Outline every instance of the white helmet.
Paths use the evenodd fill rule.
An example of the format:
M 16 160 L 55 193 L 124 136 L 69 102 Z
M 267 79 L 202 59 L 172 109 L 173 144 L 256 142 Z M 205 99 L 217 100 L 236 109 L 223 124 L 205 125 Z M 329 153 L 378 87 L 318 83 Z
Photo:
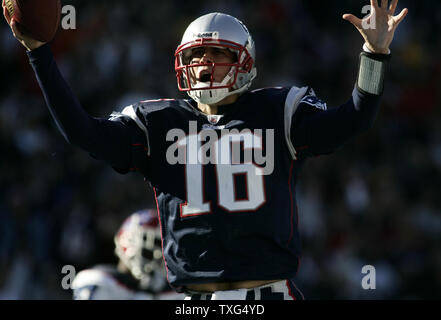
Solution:
M 114 237 L 115 249 L 115 253 L 130 271 L 134 278 L 139 279 L 141 288 L 148 288 L 156 291 L 162 289 L 166 282 L 165 272 L 162 254 L 161 237 L 158 218 L 155 210 L 151 209 L 145 209 L 132 214 L 126 218 Z
M 257 73 L 255 66 L 255 49 L 254 42 L 246 26 L 239 20 L 229 15 L 221 13 L 211 13 L 198 18 L 189 25 L 185 32 L 181 42 L 175 53 L 175 68 L 178 84 L 179 91 L 187 91 L 190 97 L 196 101 L 205 104 L 214 104 L 233 94 L 241 93 L 249 88 Z M 234 53 L 237 58 L 235 62 L 230 64 L 220 63 L 207 63 L 191 64 L 189 57 L 191 56 L 192 50 L 199 47 L 219 47 L 228 49 Z M 211 66 L 211 74 L 210 81 L 204 82 L 191 80 L 190 73 L 191 68 L 200 67 L 203 66 Z M 231 66 L 230 70 L 222 82 L 214 82 L 213 77 L 214 71 L 217 66 Z

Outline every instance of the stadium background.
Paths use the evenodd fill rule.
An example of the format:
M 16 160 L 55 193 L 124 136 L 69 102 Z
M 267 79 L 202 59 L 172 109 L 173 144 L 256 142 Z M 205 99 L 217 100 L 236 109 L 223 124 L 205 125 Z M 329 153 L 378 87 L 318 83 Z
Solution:
M 297 283 L 308 299 L 441 299 L 441 124 L 440 114 L 441 62 L 441 1 L 400 1 L 399 8 L 408 7 L 410 14 L 399 28 L 392 46 L 393 57 L 380 112 L 374 128 L 335 154 L 310 160 L 304 169 L 298 192 L 303 253 Z M 370 1 L 294 1 L 290 0 L 250 1 L 72 1 L 62 3 L 76 6 L 77 30 L 60 31 L 52 46 L 60 69 L 87 111 L 93 116 L 104 116 L 138 100 L 166 97 L 186 97 L 176 89 L 173 54 L 188 23 L 206 12 L 219 11 L 235 15 L 248 26 L 256 42 L 258 76 L 252 87 L 310 84 L 330 107 L 342 103 L 350 96 L 355 80 L 362 39 L 354 27 L 340 17 L 344 12 L 361 16 L 361 8 Z M 3 18 L 0 27 L 0 299 L 70 299 L 72 292 L 61 289 L 62 265 L 71 264 L 79 270 L 97 263 L 116 263 L 113 253 L 113 235 L 124 218 L 134 211 L 154 204 L 152 190 L 140 175 L 119 175 L 81 150 L 66 143 L 49 115 L 23 49 L 12 36 Z M 377 272 L 376 290 L 366 291 L 361 289 L 362 265 L 374 265 Z

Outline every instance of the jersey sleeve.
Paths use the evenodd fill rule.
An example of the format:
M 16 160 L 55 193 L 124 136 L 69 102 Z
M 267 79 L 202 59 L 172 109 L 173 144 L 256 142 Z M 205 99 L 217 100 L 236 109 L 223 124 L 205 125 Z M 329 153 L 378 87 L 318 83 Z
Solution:
M 292 138 L 293 118 L 303 98 L 308 92 L 308 87 L 296 88 L 298 87 L 293 87 L 289 89 L 286 97 L 284 107 L 284 134 L 285 138 L 290 154 L 293 159 L 297 159 L 297 152 L 294 146 Z
M 130 160 L 125 167 L 112 166 L 118 173 L 126 173 L 130 171 L 138 171 L 146 174 L 148 167 L 150 153 L 149 132 L 148 134 L 147 126 L 143 117 L 138 116 L 135 105 L 126 106 L 121 112 L 114 112 L 110 115 L 109 120 L 124 126 L 129 133 L 129 158 Z
M 136 123 L 129 121 L 112 121 L 108 119 L 92 117 L 86 112 L 69 86 L 60 73 L 48 44 L 27 53 L 49 110 L 61 133 L 68 142 L 79 147 L 88 152 L 96 159 L 104 161 L 113 167 L 118 168 L 121 172 L 136 168 L 139 158 L 138 153 L 133 153 L 133 148 L 145 143 L 144 135 L 138 129 Z
M 380 97 L 374 95 L 361 92 L 355 87 L 349 100 L 345 103 L 337 107 L 328 108 L 327 104 L 317 97 L 312 89 L 309 88 L 305 90 L 305 94 L 299 99 L 292 116 L 290 129 L 290 140 L 297 155 L 306 156 L 313 156 L 329 154 L 351 141 L 359 134 L 371 128 L 378 112 Z

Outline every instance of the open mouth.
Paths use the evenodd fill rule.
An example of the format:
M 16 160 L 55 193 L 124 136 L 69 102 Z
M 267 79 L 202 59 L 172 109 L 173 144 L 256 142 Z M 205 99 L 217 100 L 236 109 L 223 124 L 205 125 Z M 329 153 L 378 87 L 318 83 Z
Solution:
M 197 79 L 198 82 L 211 82 L 211 77 L 212 75 L 211 68 L 207 67 L 201 67 L 197 73 L 198 76 Z
M 202 73 L 199 78 L 199 81 L 202 82 L 211 82 L 211 74 L 207 72 L 202 72 Z

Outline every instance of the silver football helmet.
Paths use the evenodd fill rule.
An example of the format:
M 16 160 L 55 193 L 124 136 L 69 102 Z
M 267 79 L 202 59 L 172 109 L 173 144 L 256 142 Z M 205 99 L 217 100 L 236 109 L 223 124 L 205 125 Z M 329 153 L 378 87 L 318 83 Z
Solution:
M 140 281 L 140 286 L 144 288 L 149 288 L 153 290 L 159 290 L 165 285 L 166 281 L 161 242 L 161 237 L 158 218 L 155 210 L 149 209 L 145 209 L 130 215 L 123 223 L 115 235 L 114 239 L 115 247 L 115 252 L 118 257 L 127 267 L 133 276 Z
M 246 91 L 250 86 L 257 73 L 255 65 L 255 47 L 254 42 L 246 26 L 239 20 L 229 15 L 221 13 L 211 13 L 200 17 L 191 23 L 186 30 L 183 36 L 182 40 L 175 53 L 175 68 L 178 84 L 179 91 L 186 91 L 191 98 L 198 102 L 205 104 L 214 104 L 222 100 L 228 96 Z M 212 62 L 204 63 L 192 63 L 191 58 L 193 50 L 201 47 L 216 47 L 230 50 L 235 54 L 236 60 L 232 63 L 216 63 Z M 203 81 L 192 76 L 192 68 L 200 67 L 208 65 L 211 69 L 211 77 L 207 78 Z M 221 66 L 229 66 L 230 70 L 221 82 L 214 82 L 213 76 L 215 68 Z

